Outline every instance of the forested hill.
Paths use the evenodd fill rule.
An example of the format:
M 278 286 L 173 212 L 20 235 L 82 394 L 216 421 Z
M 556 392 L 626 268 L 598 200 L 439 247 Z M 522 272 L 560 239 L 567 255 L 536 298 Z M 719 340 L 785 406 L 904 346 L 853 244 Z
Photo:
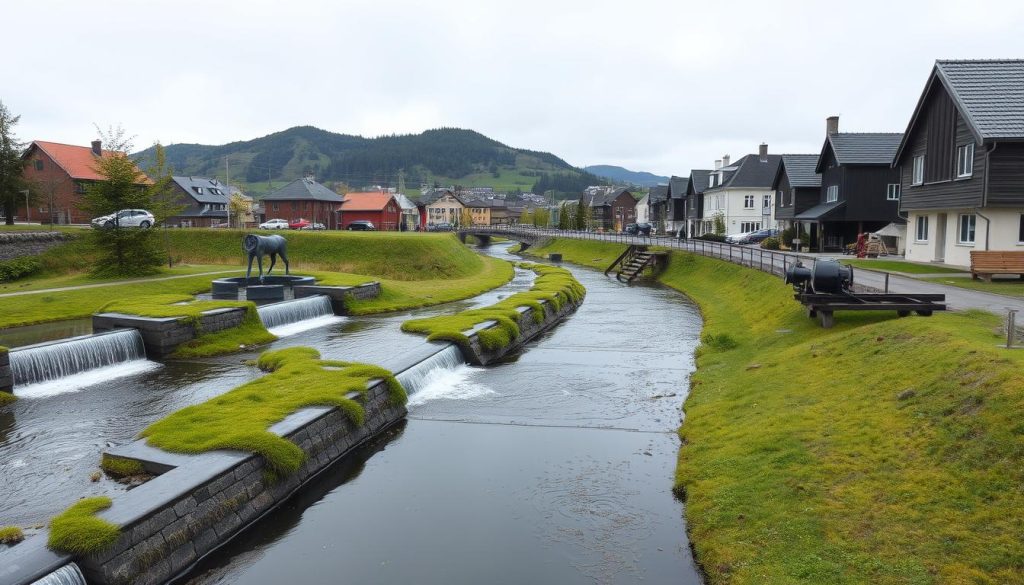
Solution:
M 660 184 L 667 184 L 670 177 L 656 175 L 649 172 L 641 171 L 632 171 L 619 166 L 605 165 L 592 165 L 584 168 L 584 170 L 598 176 L 612 181 L 618 183 L 623 183 L 646 187 L 650 187 Z
M 470 130 L 451 128 L 430 130 L 414 135 L 396 135 L 373 138 L 333 133 L 310 126 L 300 126 L 248 141 L 216 146 L 192 144 L 173 144 L 166 147 L 167 158 L 177 174 L 198 175 L 225 178 L 227 161 L 232 183 L 242 183 L 247 190 L 257 196 L 281 183 L 310 174 L 325 184 L 338 183 L 355 188 L 371 185 L 399 186 L 400 175 L 409 192 L 422 184 L 435 185 L 490 186 L 503 191 L 551 190 L 577 192 L 589 185 L 603 184 L 604 180 L 574 167 L 553 154 L 513 148 Z M 144 160 L 151 156 L 152 148 L 138 154 Z

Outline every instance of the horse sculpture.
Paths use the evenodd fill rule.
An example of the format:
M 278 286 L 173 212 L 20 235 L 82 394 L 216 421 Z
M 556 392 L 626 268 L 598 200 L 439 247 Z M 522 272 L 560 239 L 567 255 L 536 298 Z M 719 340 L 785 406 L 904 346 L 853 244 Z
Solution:
M 264 278 L 262 259 L 263 255 L 269 255 L 271 262 L 266 274 L 269 275 L 275 265 L 277 255 L 280 255 L 285 265 L 285 275 L 289 274 L 289 263 L 286 253 L 286 239 L 280 235 L 260 236 L 250 234 L 245 236 L 243 243 L 243 249 L 248 253 L 248 265 L 246 279 L 247 283 L 250 277 L 253 260 L 257 259 L 259 271 L 258 283 L 263 284 Z

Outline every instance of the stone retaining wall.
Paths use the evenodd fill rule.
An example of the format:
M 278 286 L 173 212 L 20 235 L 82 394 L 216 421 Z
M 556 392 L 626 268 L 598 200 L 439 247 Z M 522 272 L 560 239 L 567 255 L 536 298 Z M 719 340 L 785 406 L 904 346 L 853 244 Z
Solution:
M 141 333 L 148 358 L 161 358 L 173 353 L 178 346 L 196 338 L 201 333 L 214 332 L 240 326 L 245 316 L 246 308 L 224 308 L 203 312 L 197 328 L 193 324 L 176 317 L 155 318 L 116 313 L 104 313 L 92 315 L 93 332 L 99 332 L 122 328 L 135 328 Z
M 0 261 L 2 261 L 24 256 L 36 256 L 72 238 L 67 234 L 55 231 L 53 232 L 12 232 L 0 233 Z
M 518 324 L 520 331 L 520 336 L 507 347 L 492 351 L 482 347 L 476 332 L 494 326 L 492 322 L 474 328 L 474 332 L 467 336 L 470 340 L 470 347 L 460 347 L 467 362 L 476 365 L 487 365 L 499 360 L 509 353 L 517 350 L 574 312 L 583 301 L 577 303 L 571 302 L 564 303 L 559 310 L 555 310 L 552 304 L 546 301 L 541 301 L 544 307 L 545 313 L 544 319 L 539 323 L 534 320 L 532 310 L 524 307 L 519 309 L 520 313 Z
M 9 351 L 5 348 L 0 348 L 0 391 L 7 392 L 13 392 L 13 373 L 10 364 Z
M 337 315 L 348 315 L 348 310 L 345 303 L 349 300 L 365 300 L 379 297 L 381 290 L 381 284 L 376 281 L 353 286 L 296 285 L 292 288 L 296 299 L 312 296 L 321 295 L 327 296 L 331 301 L 333 312 Z

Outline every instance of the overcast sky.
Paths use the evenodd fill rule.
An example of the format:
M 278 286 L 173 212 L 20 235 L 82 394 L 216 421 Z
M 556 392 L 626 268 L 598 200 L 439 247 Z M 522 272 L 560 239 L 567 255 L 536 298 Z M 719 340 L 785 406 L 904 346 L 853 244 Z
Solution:
M 221 144 L 308 124 L 332 131 L 371 136 L 453 126 L 473 129 L 512 146 L 553 152 L 575 165 L 612 164 L 668 175 L 708 167 L 724 153 L 737 158 L 767 141 L 771 153 L 819 151 L 827 115 L 839 114 L 841 131 L 903 131 L 935 59 L 1024 57 L 1024 2 L 949 1 L 743 2 L 505 0 L 501 1 L 291 1 L 38 0 L 3 3 L 4 44 L 9 55 L 0 61 L 0 98 L 21 120 L 18 137 L 87 145 L 96 135 L 93 125 L 123 125 L 140 149 L 154 142 Z

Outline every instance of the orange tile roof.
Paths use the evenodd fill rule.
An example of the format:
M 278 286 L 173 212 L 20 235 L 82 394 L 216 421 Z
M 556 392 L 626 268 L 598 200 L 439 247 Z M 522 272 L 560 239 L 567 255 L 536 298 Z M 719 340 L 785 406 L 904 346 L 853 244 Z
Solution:
M 105 180 L 102 176 L 98 174 L 95 168 L 96 158 L 90 146 L 81 146 L 42 141 L 33 141 L 32 145 L 37 147 L 44 152 L 60 166 L 72 179 L 93 180 Z M 115 152 L 103 149 L 103 156 L 112 156 Z M 147 177 L 142 182 L 147 184 L 152 182 Z
M 356 192 L 344 194 L 344 201 L 342 205 L 342 211 L 376 211 L 383 210 L 394 198 L 392 194 L 383 192 Z

